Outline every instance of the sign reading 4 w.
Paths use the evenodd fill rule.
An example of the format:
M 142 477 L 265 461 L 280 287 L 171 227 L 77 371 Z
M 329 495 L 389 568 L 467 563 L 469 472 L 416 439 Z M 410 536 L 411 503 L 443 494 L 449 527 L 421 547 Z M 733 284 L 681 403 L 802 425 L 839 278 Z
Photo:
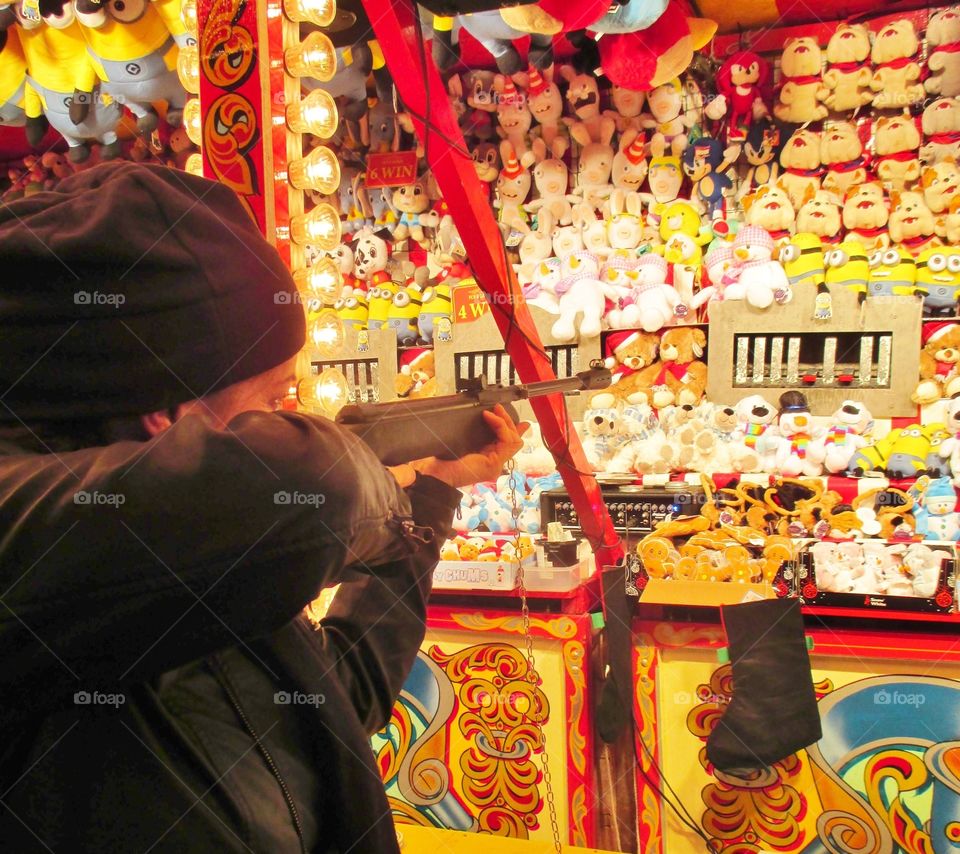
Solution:
M 485 296 L 478 286 L 474 284 L 454 288 L 452 294 L 452 300 L 453 306 L 452 315 L 454 323 L 472 322 L 482 317 L 491 310 Z

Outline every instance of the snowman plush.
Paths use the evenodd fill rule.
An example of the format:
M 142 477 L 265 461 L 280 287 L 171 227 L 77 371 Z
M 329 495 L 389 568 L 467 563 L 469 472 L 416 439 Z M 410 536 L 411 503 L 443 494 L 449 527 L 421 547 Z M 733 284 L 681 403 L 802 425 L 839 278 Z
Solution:
M 801 476 L 814 477 L 819 476 L 823 473 L 821 446 L 816 440 L 820 436 L 813 433 L 812 417 L 805 396 L 798 391 L 787 391 L 781 395 L 779 402 L 778 437 L 776 441 L 774 468 L 775 472 L 787 477 L 797 477 Z
M 733 242 L 734 266 L 728 275 L 736 281 L 726 287 L 722 295 L 725 300 L 743 299 L 756 308 L 765 310 L 774 302 L 784 304 L 792 298 L 789 281 L 781 264 L 773 259 L 775 243 L 771 235 L 762 227 L 749 225 L 741 228 Z

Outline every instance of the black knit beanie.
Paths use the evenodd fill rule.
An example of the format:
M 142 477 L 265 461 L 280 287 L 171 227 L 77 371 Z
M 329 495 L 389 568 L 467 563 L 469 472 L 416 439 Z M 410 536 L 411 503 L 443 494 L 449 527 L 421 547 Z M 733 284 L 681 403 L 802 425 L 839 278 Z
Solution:
M 65 179 L 54 189 L 7 204 L 0 202 L 0 422 L 97 418 L 143 414 L 171 407 L 271 369 L 296 354 L 305 342 L 305 319 L 292 277 L 276 251 L 266 241 L 235 193 L 225 186 L 178 170 L 143 164 L 104 164 Z

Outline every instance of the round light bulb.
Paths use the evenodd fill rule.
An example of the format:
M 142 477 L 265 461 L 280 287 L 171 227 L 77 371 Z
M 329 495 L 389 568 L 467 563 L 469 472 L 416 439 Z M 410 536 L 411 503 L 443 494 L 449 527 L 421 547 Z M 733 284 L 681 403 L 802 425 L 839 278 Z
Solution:
M 290 20 L 296 22 L 307 22 L 319 27 L 327 27 L 332 23 L 336 15 L 336 5 L 335 0 L 283 0 L 283 8 L 285 13 Z
M 294 77 L 309 77 L 322 82 L 329 82 L 335 74 L 337 62 L 334 46 L 328 37 L 322 33 L 315 31 L 309 34 L 299 44 L 284 51 L 284 61 L 288 74 Z
M 321 311 L 316 319 L 312 324 L 310 330 L 310 339 L 315 349 L 323 356 L 335 356 L 341 349 L 344 342 L 344 325 L 334 310 L 327 308 Z
M 300 290 L 320 300 L 326 305 L 333 305 L 339 298 L 343 286 L 341 273 L 336 263 L 329 257 L 322 257 L 313 266 L 294 271 L 293 277 Z
M 196 0 L 182 0 L 181 9 L 181 20 L 187 32 L 196 36 L 198 32 L 197 4 Z
M 332 195 L 340 185 L 341 174 L 339 162 L 333 151 L 325 146 L 317 146 L 304 158 L 290 162 L 288 168 L 288 177 L 292 186 L 299 190 L 311 190 L 324 195 Z
M 341 238 L 341 222 L 337 211 L 330 205 L 322 202 L 307 214 L 293 216 L 290 220 L 290 237 L 297 245 L 310 245 L 322 251 L 332 251 L 339 245 Z
M 323 89 L 316 89 L 303 99 L 289 104 L 286 108 L 286 122 L 290 131 L 296 133 L 308 133 L 322 139 L 328 139 L 336 132 L 339 122 L 339 116 L 336 104 L 332 96 Z
M 199 53 L 196 45 L 189 45 L 180 48 L 177 60 L 177 75 L 185 90 L 189 93 L 195 95 L 199 93 Z
M 321 412 L 333 418 L 337 413 L 348 401 L 350 394 L 346 378 L 340 369 L 331 367 L 324 370 L 317 376 L 304 379 L 299 382 L 297 388 L 297 396 L 300 404 L 310 409 Z
M 202 177 L 203 175 L 203 168 L 202 155 L 196 152 L 189 155 L 185 163 L 184 170 L 191 174 Z
M 196 145 L 202 145 L 202 122 L 200 102 L 199 98 L 194 97 L 189 99 L 184 106 L 183 115 L 183 122 L 188 138 Z

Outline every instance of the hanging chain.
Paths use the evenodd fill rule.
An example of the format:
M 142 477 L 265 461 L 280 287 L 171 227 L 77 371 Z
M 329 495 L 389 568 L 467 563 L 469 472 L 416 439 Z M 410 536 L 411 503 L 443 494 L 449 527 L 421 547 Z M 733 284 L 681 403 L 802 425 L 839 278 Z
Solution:
M 527 678 L 533 686 L 535 698 L 540 678 L 536 668 L 530 624 L 529 606 L 521 550 L 519 522 L 520 506 L 515 475 L 515 461 L 512 457 L 506 464 L 507 469 L 514 536 L 515 557 L 518 563 L 517 574 L 517 581 L 521 604 L 522 634 L 525 642 L 527 667 Z M 556 854 L 562 853 L 562 844 L 546 741 L 546 734 L 543 726 L 542 705 L 536 701 L 533 706 L 534 712 L 534 721 L 540 739 L 541 749 L 541 760 L 548 812 Z

